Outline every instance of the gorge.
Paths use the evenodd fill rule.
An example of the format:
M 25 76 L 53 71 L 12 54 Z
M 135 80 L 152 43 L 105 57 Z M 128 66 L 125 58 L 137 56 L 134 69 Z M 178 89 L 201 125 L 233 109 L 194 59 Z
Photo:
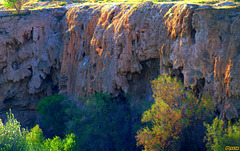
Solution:
M 240 110 L 240 8 L 217 9 L 206 5 L 165 3 L 157 4 L 150 2 L 145 2 L 140 4 L 84 5 L 74 6 L 69 8 L 65 7 L 50 9 L 35 10 L 18 16 L 14 15 L 0 15 L 0 115 L 2 116 L 11 108 L 21 123 L 27 124 L 35 120 L 37 115 L 36 106 L 39 100 L 55 93 L 60 93 L 74 99 L 98 92 L 108 93 L 115 97 L 122 92 L 129 94 L 136 99 L 148 100 L 152 99 L 151 81 L 159 75 L 169 72 L 181 79 L 186 87 L 192 86 L 198 94 L 204 93 L 210 95 L 213 101 L 217 103 L 217 110 L 222 118 L 229 120 L 239 118 Z

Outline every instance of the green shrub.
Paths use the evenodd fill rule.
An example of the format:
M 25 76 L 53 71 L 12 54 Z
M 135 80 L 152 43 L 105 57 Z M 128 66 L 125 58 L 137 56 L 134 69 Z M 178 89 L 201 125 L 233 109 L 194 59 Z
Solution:
M 131 113 L 130 106 L 128 101 L 125 97 L 121 96 L 117 98 L 111 98 L 109 94 L 98 93 L 90 97 L 85 101 L 83 106 L 71 121 L 68 122 L 68 133 L 74 133 L 78 136 L 78 140 L 79 148 L 82 150 L 133 150 L 135 149 L 135 141 L 134 136 L 136 135 L 132 132 Z
M 28 150 L 33 151 L 47 151 L 51 150 L 56 151 L 73 151 L 75 146 L 75 136 L 74 134 L 70 134 L 66 135 L 65 139 L 61 140 L 61 138 L 57 136 L 54 136 L 53 139 L 46 139 L 43 137 L 43 133 L 41 129 L 40 129 L 38 125 L 35 126 L 35 127 L 31 129 L 29 133 L 27 135 L 26 139 L 28 146 Z
M 44 143 L 44 150 L 49 151 L 49 150 L 58 151 L 73 151 L 75 147 L 75 135 L 73 134 L 68 134 L 65 139 L 61 140 L 61 138 L 57 136 L 56 136 L 52 139 L 47 139 Z
M 201 99 L 197 99 L 190 90 L 186 91 L 182 83 L 178 82 L 176 78 L 171 78 L 170 76 L 164 75 L 152 81 L 153 96 L 155 101 L 151 108 L 143 113 L 142 122 L 147 124 L 147 126 L 138 131 L 136 138 L 138 146 L 143 146 L 147 150 L 189 150 L 190 148 L 183 149 L 186 142 L 189 138 L 187 134 L 195 131 L 194 127 L 196 128 L 197 125 L 203 125 L 203 121 L 208 120 L 208 117 L 211 117 L 214 106 L 211 100 L 205 97 Z M 203 133 L 203 131 L 199 131 L 196 133 Z M 181 139 L 178 138 L 181 134 Z M 204 137 L 202 136 L 195 136 L 196 137 Z
M 63 1 L 58 4 L 60 6 L 64 6 L 68 4 L 66 1 Z
M 206 126 L 207 130 L 205 140 L 207 142 L 206 146 L 208 150 L 219 151 L 224 151 L 227 146 L 234 147 L 239 147 L 240 145 L 240 120 L 234 124 L 231 124 L 229 121 L 227 127 L 225 125 L 223 121 L 218 119 L 218 117 L 216 117 L 213 121 L 212 125 L 207 124 L 203 124 Z
M 42 130 L 39 127 L 39 125 L 35 125 L 37 126 L 33 127 L 27 135 L 26 137 L 28 148 L 29 150 L 34 151 L 42 151 L 44 147 L 43 142 L 44 142 L 44 138 Z
M 55 94 L 55 95 L 47 97 L 46 97 L 40 101 L 37 107 L 37 109 L 39 112 L 42 118 L 43 126 L 48 128 L 48 129 L 52 130 L 52 135 L 51 132 L 47 132 L 51 135 L 50 136 L 58 135 L 56 136 L 64 137 L 65 135 L 65 127 L 66 129 L 65 123 L 72 117 L 70 117 L 66 114 L 66 110 L 69 108 L 71 108 L 70 100 L 64 96 L 57 94 Z
M 19 122 L 15 119 L 13 114 L 10 109 L 9 113 L 7 113 L 7 121 L 5 125 L 3 124 L 1 118 L 0 121 L 0 150 L 5 151 L 6 151 L 25 150 L 27 145 L 26 144 L 26 133 L 25 129 L 20 130 L 22 129 L 21 128 L 20 122 Z
M 51 150 L 58 151 L 73 151 L 75 147 L 75 136 L 74 134 L 70 134 L 66 135 L 65 139 L 61 140 L 61 138 L 57 136 L 56 136 L 52 139 L 46 139 L 43 137 L 43 133 L 39 126 L 37 125 L 29 131 L 27 131 L 24 129 L 20 129 L 20 124 L 14 117 L 10 109 L 10 111 L 7 117 L 8 120 L 5 126 L 0 118 L 0 150 L 3 151 L 47 151 Z

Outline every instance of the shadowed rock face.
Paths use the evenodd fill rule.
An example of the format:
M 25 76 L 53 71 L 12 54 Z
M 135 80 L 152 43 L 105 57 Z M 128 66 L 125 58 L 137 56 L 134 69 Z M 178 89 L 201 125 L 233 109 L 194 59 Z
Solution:
M 116 96 L 121 92 L 125 92 L 133 96 L 136 100 L 141 99 L 148 100 L 152 99 L 150 81 L 158 76 L 171 70 L 173 74 L 183 81 L 186 87 L 193 86 L 198 94 L 205 93 L 211 95 L 213 100 L 218 104 L 218 110 L 223 118 L 231 119 L 238 118 L 240 111 L 240 33 L 240 14 L 238 9 L 222 9 L 202 8 L 196 5 L 176 4 L 152 4 L 150 1 L 134 6 L 124 4 L 120 5 L 76 6 L 67 10 L 64 8 L 35 11 L 28 15 L 15 17 L 0 17 L 0 110 L 2 116 L 10 107 L 22 123 L 28 124 L 36 118 L 35 108 L 38 101 L 42 98 L 59 92 L 69 96 L 74 99 L 98 92 L 105 92 Z

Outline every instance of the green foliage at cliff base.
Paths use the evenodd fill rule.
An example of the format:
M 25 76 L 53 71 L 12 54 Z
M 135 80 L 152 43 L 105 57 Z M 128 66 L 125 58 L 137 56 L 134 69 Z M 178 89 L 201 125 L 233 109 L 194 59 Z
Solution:
M 139 130 L 136 137 L 138 146 L 143 146 L 147 150 L 151 150 L 155 151 L 162 150 L 187 150 L 191 149 L 196 150 L 203 149 L 205 144 L 198 146 L 197 144 L 203 140 L 204 132 L 205 129 L 203 125 L 203 121 L 210 122 L 213 116 L 213 111 L 215 107 L 211 100 L 207 97 L 204 96 L 198 99 L 194 94 L 191 89 L 186 90 L 183 84 L 176 79 L 166 75 L 163 76 L 160 76 L 156 79 L 152 81 L 153 98 L 155 99 L 155 103 L 151 107 L 151 108 L 143 113 L 142 122 L 147 123 L 147 126 Z M 198 132 L 194 130 L 199 129 Z M 191 136 L 195 133 L 194 137 Z
M 56 136 L 52 139 L 46 139 L 43 137 L 43 133 L 39 126 L 37 125 L 29 131 L 23 128 L 21 129 L 20 121 L 19 123 L 14 117 L 10 109 L 10 111 L 7 118 L 8 120 L 5 125 L 0 118 L 0 150 L 3 151 L 47 151 L 51 150 L 58 151 L 70 151 L 74 150 L 75 146 L 75 137 L 74 133 L 66 135 L 67 136 L 63 139 L 59 138 L 61 137 Z
M 52 150 L 56 151 L 69 150 L 83 150 L 89 151 L 93 150 L 116 151 L 141 150 L 141 149 L 154 151 L 155 150 L 213 150 L 215 151 L 224 150 L 226 146 L 237 146 L 240 141 L 240 121 L 233 124 L 230 123 L 226 124 L 216 118 L 212 121 L 214 115 L 213 111 L 215 106 L 207 96 L 196 97 L 191 88 L 185 88 L 182 83 L 177 81 L 177 79 L 164 75 L 152 81 L 152 86 L 154 102 L 149 104 L 152 101 L 141 100 L 133 100 L 127 95 L 122 93 L 117 97 L 113 97 L 107 94 L 99 93 L 74 102 L 64 96 L 58 94 L 42 99 L 37 108 L 41 115 L 40 128 L 38 124 L 30 130 L 22 129 L 20 124 L 14 117 L 10 110 L 8 117 L 8 121 L 4 124 L 0 121 L 0 150 L 6 151 L 11 150 L 16 150 L 47 151 Z M 204 138 L 206 145 L 203 142 Z

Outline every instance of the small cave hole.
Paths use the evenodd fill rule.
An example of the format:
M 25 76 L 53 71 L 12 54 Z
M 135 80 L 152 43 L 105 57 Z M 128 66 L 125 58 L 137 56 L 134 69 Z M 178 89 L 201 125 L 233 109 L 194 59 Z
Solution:
M 135 40 L 132 41 L 132 46 L 135 47 Z
M 112 20 L 114 17 L 115 12 L 114 12 L 110 14 L 109 17 L 109 22 L 112 23 Z
M 191 33 L 191 37 L 193 40 L 194 45 L 196 43 L 195 39 L 196 31 L 195 29 L 192 29 Z
M 83 59 L 85 56 L 85 52 L 83 52 L 82 55 Z
M 201 97 L 203 89 L 205 85 L 205 78 L 201 78 L 197 80 L 197 82 L 196 86 L 194 86 L 193 90 L 196 96 Z
M 84 29 L 84 25 L 82 23 L 81 28 L 83 31 Z
M 56 85 L 52 88 L 53 94 L 55 94 L 59 92 L 59 87 L 60 86 Z
M 124 92 L 121 90 L 119 94 L 115 97 L 111 98 L 112 103 L 113 102 L 116 102 L 118 104 L 124 104 L 128 103 L 128 98 L 126 96 L 125 92 Z M 128 108 L 125 108 L 125 110 L 128 110 Z
M 171 72 L 171 77 L 176 77 L 178 81 L 182 81 L 180 82 L 184 83 L 184 76 L 182 72 L 182 69 L 184 68 L 181 67 L 177 69 L 173 69 Z
M 30 33 L 30 39 L 33 39 L 33 32 L 34 28 L 32 26 L 32 29 Z
M 219 36 L 220 42 L 224 41 L 223 40 L 221 36 Z
M 3 104 L 8 105 L 8 104 L 11 105 L 15 103 L 13 102 L 17 101 L 15 99 L 11 97 L 12 98 L 5 99 L 3 102 Z
M 28 69 L 32 74 L 33 71 L 31 67 L 29 68 Z
M 137 35 L 137 44 L 139 48 L 141 44 L 139 35 Z
M 94 63 L 93 66 L 94 70 L 96 67 L 96 63 Z
M 14 63 L 13 61 L 12 67 L 14 70 L 18 70 L 19 68 L 19 64 L 15 61 Z

